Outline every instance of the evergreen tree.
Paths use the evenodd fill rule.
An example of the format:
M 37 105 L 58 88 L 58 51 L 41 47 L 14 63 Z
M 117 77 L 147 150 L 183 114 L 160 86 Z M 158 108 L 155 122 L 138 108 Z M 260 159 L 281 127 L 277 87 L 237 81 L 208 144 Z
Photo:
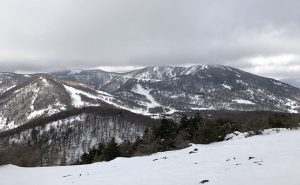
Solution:
M 161 124 L 155 131 L 155 136 L 157 137 L 161 137 L 159 138 L 164 139 L 175 138 L 177 133 L 177 124 L 170 120 L 166 119 L 162 119 Z
M 191 141 L 195 141 L 197 132 L 199 131 L 200 127 L 205 127 L 206 125 L 203 119 L 199 113 L 197 113 L 194 117 L 188 118 L 185 114 L 182 118 L 181 121 L 180 130 L 183 130 L 187 132 L 188 139 Z
M 120 149 L 118 145 L 115 140 L 115 138 L 112 138 L 107 145 L 107 146 L 103 153 L 103 160 L 105 161 L 109 161 L 114 159 L 120 156 Z
M 99 162 L 103 160 L 102 157 L 104 151 L 106 147 L 107 146 L 103 143 L 101 143 L 98 145 L 98 149 L 95 150 L 93 158 L 93 162 Z

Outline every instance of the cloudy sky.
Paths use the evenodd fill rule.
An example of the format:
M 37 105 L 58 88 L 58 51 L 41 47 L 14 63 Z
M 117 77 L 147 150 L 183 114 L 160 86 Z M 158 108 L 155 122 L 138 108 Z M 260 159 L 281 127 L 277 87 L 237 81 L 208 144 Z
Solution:
M 103 69 L 120 71 L 144 66 L 157 65 L 219 64 L 233 66 L 261 75 L 278 78 L 300 77 L 300 1 L 295 0 L 180 0 L 44 0 L 0 0 L 0 71 L 24 72 L 31 71 L 50 71 L 66 69 L 91 68 L 102 67 Z

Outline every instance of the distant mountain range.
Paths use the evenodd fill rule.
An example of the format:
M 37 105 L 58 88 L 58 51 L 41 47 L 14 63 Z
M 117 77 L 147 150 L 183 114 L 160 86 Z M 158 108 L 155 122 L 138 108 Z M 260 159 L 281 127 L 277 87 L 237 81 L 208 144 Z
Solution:
M 300 88 L 300 77 L 298 78 L 294 78 L 282 79 L 281 81 L 289 84 L 296 87 Z
M 28 142 L 44 143 L 43 138 L 56 138 L 51 142 L 56 142 L 51 150 L 55 150 L 56 164 L 61 164 L 60 157 L 65 155 L 69 164 L 77 159 L 82 153 L 87 151 L 100 141 L 106 141 L 113 136 L 121 140 L 133 140 L 142 133 L 145 128 L 149 127 L 156 121 L 144 116 L 155 118 L 165 115 L 205 110 L 229 110 L 242 111 L 265 110 L 298 113 L 300 109 L 300 89 L 276 80 L 255 75 L 232 67 L 216 65 L 196 65 L 191 67 L 157 66 L 148 67 L 125 73 L 118 73 L 106 72 L 101 70 L 63 71 L 46 74 L 41 73 L 28 75 L 11 73 L 0 73 L 0 148 L 6 143 L 17 142 L 17 143 Z M 80 145 L 80 150 L 73 146 Z
M 218 110 L 222 109 L 231 110 L 240 110 L 244 111 L 253 110 L 268 110 L 292 112 L 297 112 L 299 108 L 299 89 L 285 83 L 270 78 L 266 78 L 251 74 L 241 70 L 226 66 L 214 65 L 196 65 L 198 66 L 184 67 L 160 66 L 148 67 L 126 73 L 112 73 L 99 70 L 86 70 L 78 72 L 64 71 L 50 74 L 62 79 L 76 81 L 87 85 L 92 88 L 110 93 L 111 95 L 120 100 L 129 102 L 136 108 L 141 109 L 145 113 L 172 113 L 178 111 L 182 112 L 192 110 Z
M 226 66 L 214 65 L 198 65 L 189 67 L 158 66 L 148 67 L 125 73 L 115 73 L 98 70 L 68 71 L 64 71 L 47 74 L 32 74 L 28 75 L 9 73 L 0 73 L 0 130 L 5 130 L 16 127 L 36 118 L 40 117 L 49 116 L 62 111 L 77 108 L 91 106 L 110 106 L 130 111 L 134 113 L 153 116 L 158 116 L 162 114 L 172 114 L 178 112 L 187 112 L 195 110 L 236 110 L 240 111 L 263 110 L 267 110 L 298 113 L 300 102 L 300 89 L 273 79 L 261 77 L 241 70 Z

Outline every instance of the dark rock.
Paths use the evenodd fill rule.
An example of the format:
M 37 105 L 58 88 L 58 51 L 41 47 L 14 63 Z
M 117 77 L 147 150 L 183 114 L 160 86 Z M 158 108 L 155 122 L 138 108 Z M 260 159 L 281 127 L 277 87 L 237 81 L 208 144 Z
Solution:
M 198 184 L 204 184 L 209 182 L 209 180 L 203 180 Z
M 262 163 L 264 161 L 255 161 L 252 163 Z

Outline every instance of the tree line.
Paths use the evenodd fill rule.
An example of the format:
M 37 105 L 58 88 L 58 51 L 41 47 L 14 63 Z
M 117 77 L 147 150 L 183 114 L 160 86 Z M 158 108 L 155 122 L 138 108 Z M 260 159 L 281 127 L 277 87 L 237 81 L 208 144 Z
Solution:
M 249 132 L 253 135 L 261 134 L 262 130 L 270 128 L 289 128 L 291 129 L 299 127 L 297 120 L 291 121 L 291 117 L 285 114 L 272 114 L 263 122 L 257 122 L 250 124 L 238 123 L 228 118 L 222 118 L 212 119 L 206 118 L 197 113 L 196 115 L 189 117 L 184 114 L 178 123 L 171 119 L 162 119 L 159 126 L 153 126 L 151 129 L 147 128 L 144 132 L 143 136 L 138 138 L 132 143 L 128 141 L 118 144 L 117 143 L 115 138 L 113 138 L 106 144 L 101 142 L 97 147 L 92 149 L 89 153 L 84 153 L 76 164 L 89 164 L 94 162 L 109 161 L 119 157 L 129 157 L 147 155 L 158 152 L 181 149 L 189 146 L 190 143 L 201 144 L 210 144 L 208 143 L 223 141 L 227 135 L 236 131 L 245 132 Z
M 144 116 L 136 116 L 135 114 L 124 111 L 117 111 L 117 109 L 91 107 L 84 109 L 76 109 L 72 111 L 65 112 L 38 120 L 33 120 L 31 124 L 24 124 L 33 130 L 28 132 L 18 130 L 14 130 L 14 136 L 3 137 L 0 132 L 0 165 L 5 164 L 13 164 L 21 166 L 58 165 L 52 160 L 67 158 L 68 152 L 68 147 L 77 145 L 78 147 L 85 146 L 85 154 L 79 157 L 74 155 L 74 159 L 71 163 L 74 164 L 75 159 L 79 158 L 75 164 L 86 164 L 101 161 L 108 161 L 118 157 L 127 157 L 147 155 L 158 152 L 181 149 L 189 146 L 189 143 L 199 143 L 206 144 L 223 140 L 227 134 L 236 131 L 244 132 L 251 131 L 252 134 L 260 134 L 262 130 L 270 128 L 294 128 L 299 127 L 300 119 L 300 114 L 292 114 L 276 112 L 234 112 L 230 113 L 226 112 L 206 113 L 185 115 L 178 118 L 154 120 Z M 126 141 L 126 137 L 119 136 L 124 139 L 122 143 L 119 142 L 120 138 L 117 138 L 106 141 L 113 136 L 113 134 L 106 137 L 108 139 L 98 141 L 105 141 L 105 143 L 99 143 L 93 148 L 89 150 L 89 143 L 78 145 L 76 144 L 82 140 L 77 135 L 82 129 L 91 130 L 93 139 L 99 134 L 108 133 L 102 127 L 98 127 L 96 123 L 103 122 L 105 127 L 106 120 L 95 119 L 94 115 L 103 116 L 119 117 L 127 122 L 135 122 L 138 124 L 150 123 L 141 129 L 147 128 L 142 135 L 134 140 L 135 136 L 132 136 L 131 141 Z M 41 130 L 49 121 L 65 119 L 71 115 L 78 115 L 78 113 L 86 113 L 90 116 L 80 122 L 76 123 L 76 130 L 69 130 L 69 120 L 59 128 L 52 128 L 47 132 L 37 137 L 36 131 Z M 19 138 L 26 132 L 29 138 L 28 142 L 9 144 L 9 138 Z M 65 151 L 65 156 L 60 156 L 58 151 Z M 53 142 L 49 146 L 46 141 L 51 139 Z M 69 165 L 70 163 L 60 163 L 60 165 Z

